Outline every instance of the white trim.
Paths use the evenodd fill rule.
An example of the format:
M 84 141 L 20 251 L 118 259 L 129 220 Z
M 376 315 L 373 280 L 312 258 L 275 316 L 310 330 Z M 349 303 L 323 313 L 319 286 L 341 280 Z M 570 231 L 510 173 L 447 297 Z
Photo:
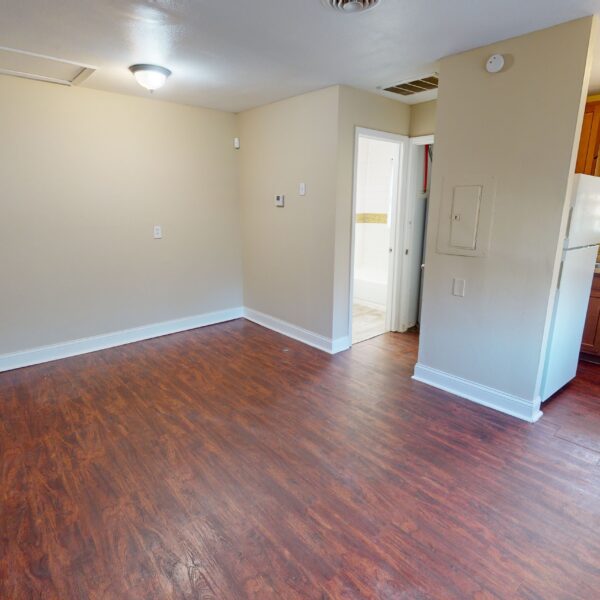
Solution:
M 417 136 L 409 138 L 410 143 L 416 145 L 431 145 L 435 143 L 435 137 L 434 133 L 429 135 Z
M 398 272 L 401 261 L 398 255 L 403 242 L 401 235 L 402 228 L 398 226 L 401 212 L 401 204 L 404 192 L 407 169 L 407 151 L 410 138 L 408 136 L 356 126 L 354 144 L 354 158 L 351 229 L 350 236 L 350 277 L 348 311 L 348 334 L 349 345 L 352 345 L 352 312 L 354 296 L 354 271 L 355 249 L 356 212 L 357 194 L 358 162 L 359 141 L 361 137 L 375 140 L 396 142 L 399 146 L 399 163 L 396 168 L 394 187 L 394 195 L 390 217 L 391 226 L 390 231 L 390 245 L 392 249 L 387 287 L 388 291 L 388 303 L 386 307 L 386 331 L 395 330 L 397 309 L 396 308 L 397 295 L 395 291 Z
M 0 372 L 70 357 L 162 336 L 237 319 L 243 317 L 243 308 L 239 307 L 231 309 L 198 315 L 99 335 L 36 348 L 9 354 L 0 355 Z
M 351 337 L 349 336 L 343 336 L 339 338 L 332 339 L 331 344 L 331 354 L 336 354 L 348 350 L 352 346 Z
M 349 336 L 335 339 L 329 338 L 302 328 L 277 318 L 246 307 L 244 310 L 244 317 L 248 320 L 291 338 L 323 351 L 330 354 L 334 354 L 346 350 L 350 347 L 350 340 Z
M 421 364 L 417 362 L 414 372 L 413 379 L 488 407 L 529 422 L 534 424 L 542 415 L 538 402 L 531 401 L 461 378 Z

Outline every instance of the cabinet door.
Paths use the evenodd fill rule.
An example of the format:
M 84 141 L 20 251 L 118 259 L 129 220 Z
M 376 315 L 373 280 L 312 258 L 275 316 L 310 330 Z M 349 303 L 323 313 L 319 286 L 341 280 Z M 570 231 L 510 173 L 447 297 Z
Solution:
M 585 324 L 581 351 L 592 354 L 600 354 L 600 296 L 591 296 Z
M 600 142 L 600 102 L 591 102 L 586 105 L 582 130 L 576 166 L 576 173 L 582 173 L 590 175 L 596 175 L 598 159 L 598 153 Z

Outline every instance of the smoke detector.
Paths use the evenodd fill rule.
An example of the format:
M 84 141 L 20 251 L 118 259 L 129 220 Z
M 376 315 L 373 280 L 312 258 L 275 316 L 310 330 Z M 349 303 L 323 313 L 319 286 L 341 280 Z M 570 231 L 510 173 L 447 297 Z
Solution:
M 322 0 L 326 5 L 336 10 L 346 13 L 354 13 L 363 12 L 372 8 L 373 8 L 379 4 L 381 0 Z

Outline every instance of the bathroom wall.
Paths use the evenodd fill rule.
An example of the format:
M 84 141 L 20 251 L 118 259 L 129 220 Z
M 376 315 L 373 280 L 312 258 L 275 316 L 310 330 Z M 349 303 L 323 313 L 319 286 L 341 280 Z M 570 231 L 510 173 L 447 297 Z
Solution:
M 389 259 L 390 225 L 390 215 L 393 186 L 393 179 L 398 159 L 398 146 L 392 143 L 360 137 L 358 153 L 354 272 L 354 302 L 378 308 L 385 308 L 386 302 Z

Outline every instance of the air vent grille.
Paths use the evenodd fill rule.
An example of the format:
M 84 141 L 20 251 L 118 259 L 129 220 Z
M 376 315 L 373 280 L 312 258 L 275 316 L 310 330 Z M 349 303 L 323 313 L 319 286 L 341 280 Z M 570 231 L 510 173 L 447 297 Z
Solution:
M 397 94 L 404 96 L 408 96 L 431 90 L 438 89 L 439 81 L 437 75 L 432 75 L 423 78 L 407 82 L 401 83 L 385 88 L 384 91 Z
M 363 12 L 372 8 L 379 4 L 381 0 L 323 0 L 324 4 L 334 9 L 347 13 Z

